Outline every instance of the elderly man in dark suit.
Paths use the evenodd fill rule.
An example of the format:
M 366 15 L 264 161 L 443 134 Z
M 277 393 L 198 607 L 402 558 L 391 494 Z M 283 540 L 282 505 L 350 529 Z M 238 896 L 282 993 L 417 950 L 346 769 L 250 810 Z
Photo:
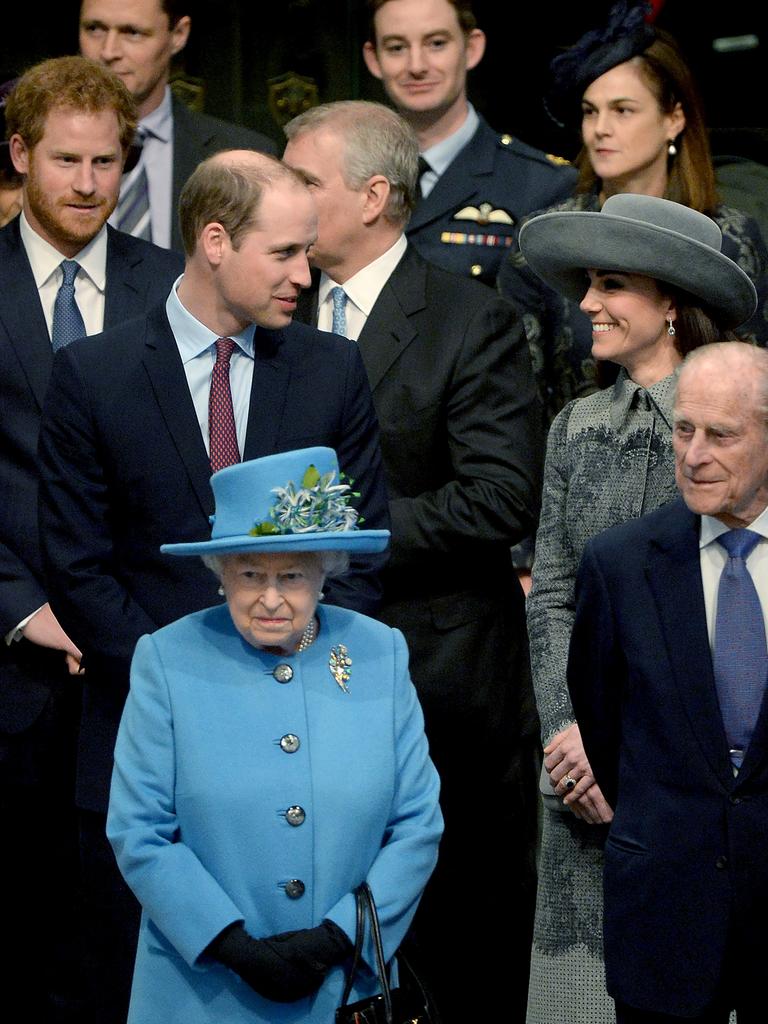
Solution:
M 409 643 L 412 675 L 423 705 L 432 755 L 441 774 L 446 831 L 437 870 L 415 925 L 424 955 L 420 959 L 446 1022 L 479 1018 L 498 1004 L 494 978 L 506 975 L 507 1008 L 516 999 L 518 1016 L 524 1011 L 533 891 L 532 852 L 535 812 L 535 715 L 530 687 L 522 593 L 512 569 L 508 547 L 529 530 L 537 514 L 541 443 L 538 412 L 524 337 L 514 309 L 489 289 L 426 263 L 403 236 L 413 198 L 419 148 L 412 130 L 397 114 L 378 104 L 352 101 L 312 109 L 288 124 L 284 160 L 306 177 L 319 213 L 318 236 L 309 257 L 321 273 L 300 315 L 356 339 L 366 367 L 381 428 L 392 525 L 391 560 L 384 573 L 383 620 L 402 629 Z M 505 944 L 475 943 L 472 937 L 483 934 L 487 915 L 476 874 L 486 855 L 504 864 L 505 881 L 494 893 L 494 913 L 505 929 Z
M 139 117 L 138 133 L 143 142 L 142 155 L 137 165 L 125 176 L 113 222 L 120 229 L 181 252 L 183 247 L 177 213 L 179 197 L 184 183 L 201 161 L 221 150 L 239 148 L 276 153 L 275 142 L 256 131 L 193 111 L 171 93 L 168 83 L 172 58 L 185 48 L 192 25 L 189 0 L 81 0 L 79 37 L 81 53 L 107 66 L 122 79 L 136 100 Z
M 389 99 L 417 133 L 421 156 L 418 206 L 407 228 L 408 238 L 425 258 L 447 269 L 494 285 L 501 263 L 513 242 L 520 221 L 527 214 L 567 198 L 575 187 L 576 173 L 564 159 L 544 153 L 506 133 L 495 131 L 467 101 L 466 76 L 484 57 L 486 37 L 477 24 L 471 0 L 367 0 L 370 17 L 363 55 L 369 71 L 382 82 Z
M 169 533 L 189 541 L 208 538 L 213 504 L 209 481 L 212 470 L 236 461 L 319 444 L 337 449 L 340 465 L 362 495 L 358 507 L 371 528 L 388 526 L 375 413 L 357 347 L 291 321 L 300 287 L 310 284 L 306 252 L 316 233 L 313 203 L 301 179 L 274 158 L 250 151 L 231 151 L 212 157 L 196 170 L 182 192 L 181 219 L 187 257 L 184 274 L 165 302 L 143 318 L 62 352 L 55 361 L 41 428 L 41 535 L 52 606 L 83 654 L 84 685 L 76 796 L 93 843 L 103 841 L 103 870 L 117 887 L 117 871 L 103 836 L 114 741 L 128 684 L 129 663 L 138 637 L 185 614 L 219 602 L 215 578 L 202 566 L 180 569 L 158 547 Z M 98 978 L 107 1013 L 113 1015 L 130 982 L 136 928 L 127 930 L 121 950 L 106 928 L 103 949 L 114 952 L 111 981 Z M 369 612 L 375 609 L 379 593 L 372 569 L 358 563 L 357 570 L 327 586 L 326 600 Z
M 79 56 L 42 62 L 21 77 L 7 105 L 8 156 L 23 182 L 23 212 L 0 231 L 0 347 L 2 411 L 0 423 L 0 630 L 6 641 L 0 644 L 0 803 L 7 832 L 0 863 L 3 914 L 11 940 L 6 968 L 8 999 L 23 1000 L 32 1015 L 45 1020 L 68 1004 L 64 950 L 74 959 L 78 948 L 72 925 L 77 853 L 74 807 L 74 745 L 79 683 L 80 649 L 52 611 L 42 569 L 37 528 L 37 445 L 40 417 L 56 348 L 140 315 L 159 300 L 181 270 L 181 260 L 173 254 L 109 228 L 105 223 L 117 201 L 123 162 L 135 128 L 135 107 L 128 91 L 111 74 Z M 44 967 L 29 956 L 29 944 L 43 919 L 50 921 Z M 56 852 L 52 855 L 49 837 L 55 836 Z M 65 968 L 56 978 L 48 969 Z
M 569 670 L 571 696 L 592 770 L 615 813 L 605 847 L 605 954 L 608 991 L 616 999 L 618 1024 L 695 1021 L 701 1024 L 724 1024 L 734 1008 L 740 1024 L 754 1024 L 765 1019 L 763 972 L 764 923 L 768 912 L 768 726 L 766 622 L 768 611 L 768 353 L 742 342 L 703 346 L 687 357 L 678 380 L 673 429 L 677 483 L 683 499 L 596 537 L 585 549 L 580 571 Z M 590 781 L 575 779 L 574 795 Z

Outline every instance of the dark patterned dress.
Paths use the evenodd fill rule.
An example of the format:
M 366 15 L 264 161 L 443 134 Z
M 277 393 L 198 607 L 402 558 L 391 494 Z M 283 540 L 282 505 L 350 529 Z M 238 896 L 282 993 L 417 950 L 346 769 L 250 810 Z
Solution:
M 522 317 L 531 352 L 532 363 L 538 382 L 548 422 L 571 400 L 591 393 L 601 386 L 591 352 L 592 341 L 590 320 L 575 303 L 546 286 L 528 267 L 519 249 L 514 247 L 500 269 L 497 283 L 501 294 L 515 305 Z M 764 347 L 768 346 L 768 251 L 756 220 L 730 207 L 719 206 L 714 217 L 723 235 L 722 251 L 745 271 L 754 283 L 759 295 L 756 313 L 736 332 L 746 340 L 752 340 Z M 562 211 L 599 211 L 600 205 L 596 193 L 579 194 L 538 213 Z
M 532 588 L 528 601 L 528 624 L 534 684 L 544 744 L 574 721 L 566 684 L 567 653 L 574 616 L 574 592 L 577 567 L 587 539 L 607 528 L 652 511 L 676 497 L 671 431 L 675 373 L 646 390 L 633 382 L 622 368 L 613 387 L 568 404 L 554 420 L 548 437 L 541 518 L 537 535 Z M 602 950 L 602 846 L 606 829 L 582 822 L 552 794 L 543 775 L 543 826 L 527 1020 L 528 1024 L 606 1024 L 615 1020 L 613 1004 L 605 990 Z

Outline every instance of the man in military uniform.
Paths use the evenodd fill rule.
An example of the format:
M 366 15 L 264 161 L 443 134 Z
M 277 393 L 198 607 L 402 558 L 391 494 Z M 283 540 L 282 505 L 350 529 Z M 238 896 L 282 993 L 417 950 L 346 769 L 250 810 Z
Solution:
M 474 276 L 494 286 L 500 263 L 511 246 L 516 227 L 524 216 L 560 201 L 572 193 L 576 179 L 575 171 L 561 158 L 550 156 L 508 135 L 495 132 L 473 108 L 466 96 L 466 73 L 482 60 L 486 37 L 478 27 L 469 0 L 368 0 L 371 18 L 363 56 L 370 72 L 381 80 L 390 100 L 416 131 L 422 157 L 420 182 L 421 198 L 407 229 L 408 239 L 426 259 L 454 272 Z

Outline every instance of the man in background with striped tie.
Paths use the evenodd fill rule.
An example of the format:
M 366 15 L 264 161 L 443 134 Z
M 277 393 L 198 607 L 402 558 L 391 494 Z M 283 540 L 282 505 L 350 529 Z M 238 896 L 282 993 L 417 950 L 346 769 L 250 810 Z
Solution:
M 74 806 L 74 752 L 80 689 L 80 649 L 52 612 L 42 570 L 37 529 L 37 441 L 42 406 L 56 350 L 143 313 L 163 296 L 181 268 L 178 256 L 113 230 L 105 224 L 116 203 L 124 159 L 135 129 L 135 107 L 129 92 L 110 72 L 79 56 L 46 61 L 28 70 L 16 84 L 5 109 L 9 156 L 23 181 L 23 210 L 0 233 L 0 476 L 0 678 L 0 808 L 7 832 L 0 856 L 0 900 L 8 933 L 13 935 L 3 972 L 9 1000 L 26 1005 L 32 1018 L 47 1021 L 72 1019 L 78 949 L 73 903 L 77 870 L 77 836 Z M 28 954 L 42 920 L 46 920 L 46 954 L 41 962 Z
M 124 177 L 118 207 L 110 223 L 127 232 L 181 252 L 182 241 L 177 214 L 178 200 L 183 185 L 198 163 L 220 150 L 240 148 L 275 154 L 276 143 L 259 132 L 193 111 L 173 95 L 168 84 L 172 59 L 185 48 L 192 25 L 190 0 L 81 0 L 79 39 L 81 53 L 103 64 L 119 76 L 135 98 L 139 117 L 138 136 L 143 152 L 135 168 Z
M 357 504 L 369 528 L 389 527 L 375 415 L 360 353 L 350 342 L 291 322 L 300 289 L 310 283 L 306 252 L 316 235 L 316 215 L 304 181 L 274 158 L 248 150 L 220 153 L 199 165 L 181 192 L 180 219 L 186 254 L 185 272 L 157 307 L 138 320 L 66 350 L 56 361 L 41 427 L 41 537 L 53 608 L 84 655 L 84 695 L 78 758 L 77 795 L 83 822 L 91 821 L 92 845 L 100 840 L 116 888 L 119 876 L 103 835 L 116 734 L 127 689 L 131 656 L 138 638 L 185 614 L 220 602 L 217 579 L 201 563 L 182 566 L 159 551 L 167 536 L 194 541 L 209 537 L 213 502 L 210 473 L 231 463 L 297 447 L 327 445 L 336 449 L 341 467 L 362 494 Z M 88 1024 L 112 1024 L 125 1015 L 138 925 L 138 903 L 124 909 L 122 934 L 105 921 L 100 964 L 92 973 L 103 1004 Z M 375 571 L 359 560 L 347 575 L 327 581 L 325 600 L 366 612 L 375 610 L 379 594 Z

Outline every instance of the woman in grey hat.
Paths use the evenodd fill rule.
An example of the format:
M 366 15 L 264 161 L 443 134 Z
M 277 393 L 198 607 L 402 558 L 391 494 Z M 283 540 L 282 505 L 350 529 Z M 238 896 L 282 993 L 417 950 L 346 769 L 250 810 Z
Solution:
M 752 314 L 757 296 L 747 275 L 720 251 L 720 230 L 710 218 L 664 199 L 639 195 L 615 195 L 606 200 L 601 212 L 552 212 L 532 218 L 521 230 L 520 246 L 529 266 L 552 288 L 580 306 L 590 321 L 594 356 L 616 362 L 621 368 L 614 386 L 568 404 L 554 420 L 548 438 L 542 507 L 528 608 L 532 669 L 545 753 L 542 787 L 544 814 L 527 1024 L 606 1024 L 614 1019 L 613 1003 L 605 993 L 602 957 L 602 845 L 612 813 L 591 773 L 572 712 L 566 684 L 566 662 L 573 618 L 576 569 L 586 540 L 603 529 L 654 509 L 675 497 L 671 425 L 676 369 L 687 352 L 706 343 L 733 338 L 731 331 Z
M 758 288 L 758 310 L 739 330 L 740 338 L 768 345 L 768 252 L 756 221 L 740 211 L 719 203 L 706 123 L 694 80 L 673 37 L 649 23 L 649 5 L 641 0 L 620 0 L 612 9 L 606 25 L 586 35 L 552 62 L 547 110 L 560 125 L 579 130 L 583 147 L 575 160 L 580 173 L 575 196 L 552 209 L 597 212 L 610 195 L 628 192 L 665 197 L 707 214 L 717 222 L 723 234 L 722 251 L 746 271 Z M 603 354 L 591 351 L 592 338 L 589 323 L 573 300 L 545 286 L 529 268 L 522 253 L 513 249 L 499 271 L 499 290 L 521 311 L 547 416 L 550 420 L 570 399 L 590 392 L 614 379 L 615 367 L 598 361 Z
M 389 532 L 359 529 L 349 486 L 340 482 L 335 451 L 312 447 L 228 466 L 211 477 L 217 508 L 210 541 L 163 546 L 169 556 L 202 556 L 220 578 L 226 604 L 185 617 L 139 641 L 132 665 L 131 686 L 117 740 L 107 830 L 120 868 L 143 909 L 128 1020 L 132 1024 L 260 1024 L 329 1024 L 340 1001 L 356 931 L 355 888 L 367 880 L 377 901 L 386 960 L 391 959 L 408 927 L 435 861 L 442 827 L 436 773 L 428 756 L 422 713 L 408 673 L 407 649 L 401 633 L 358 613 L 317 604 L 326 573 L 342 571 L 346 553 L 383 551 Z M 377 976 L 368 970 L 356 973 L 351 1003 L 377 993 Z M 367 964 L 375 962 L 369 933 L 362 952 Z

